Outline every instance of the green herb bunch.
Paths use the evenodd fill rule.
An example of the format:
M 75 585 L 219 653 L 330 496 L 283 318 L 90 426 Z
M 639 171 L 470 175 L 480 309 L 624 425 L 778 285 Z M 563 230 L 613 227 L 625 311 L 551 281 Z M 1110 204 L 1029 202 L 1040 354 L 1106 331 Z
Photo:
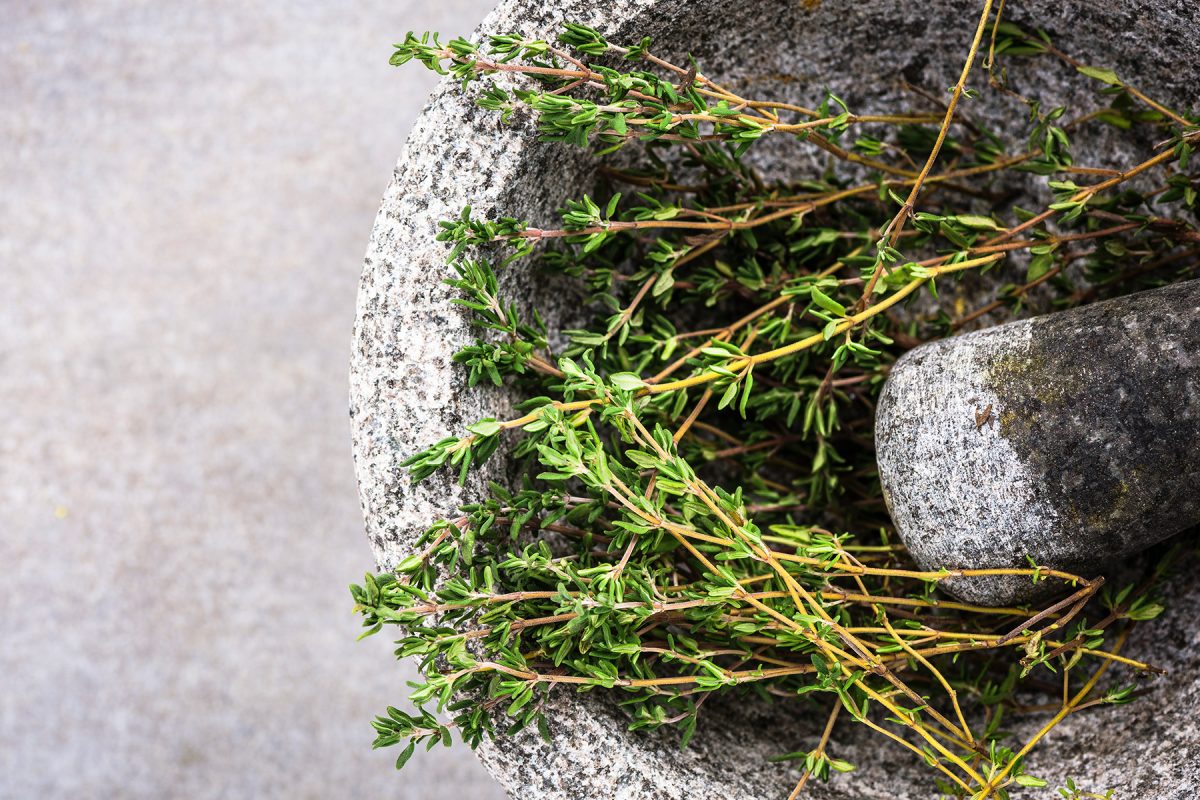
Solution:
M 466 82 L 510 72 L 526 89 L 487 88 L 478 103 L 510 122 L 533 117 L 543 140 L 609 152 L 633 146 L 642 166 L 600 167 L 607 197 L 568 201 L 557 230 L 464 211 L 442 225 L 440 239 L 452 244 L 452 284 L 481 327 L 480 339 L 457 355 L 472 384 L 511 384 L 528 397 L 513 420 L 483 419 L 406 461 L 414 481 L 443 469 L 470 470 L 504 446 L 510 458 L 536 465 L 518 486 L 500 486 L 422 534 L 412 555 L 351 591 L 368 633 L 399 625 L 398 657 L 418 657 L 424 678 L 410 697 L 415 713 L 392 708 L 375 720 L 376 746 L 400 745 L 399 767 L 419 745 L 450 744 L 452 728 L 472 747 L 490 735 L 534 725 L 550 736 L 542 704 L 556 686 L 616 691 L 634 729 L 676 726 L 686 746 L 708 697 L 729 691 L 823 706 L 829 722 L 813 748 L 780 755 L 800 761 L 796 797 L 809 780 L 854 769 L 827 749 L 838 718 L 863 724 L 928 763 L 940 792 L 952 797 L 1004 798 L 1015 788 L 1047 785 L 1024 771 L 1025 756 L 1054 725 L 1081 708 L 1132 700 L 1133 687 L 1104 680 L 1114 663 L 1131 675 L 1156 668 L 1119 652 L 1131 626 L 1161 612 L 1154 588 L 1167 559 L 1143 582 L 1114 590 L 1099 577 L 1073 575 L 1036 564 L 1013 570 L 919 571 L 896 540 L 880 494 L 872 441 L 874 403 L 891 365 L 905 350 L 972 324 L 1023 313 L 1035 296 L 1040 308 L 1063 308 L 1190 277 L 1200 263 L 1196 173 L 1188 171 L 1200 121 L 1162 106 L 1111 72 L 1075 62 L 1042 33 L 1001 21 L 986 2 L 958 83 L 929 111 L 862 116 L 828 93 L 811 107 L 745 98 L 704 75 L 697 64 L 674 65 L 653 54 L 649 38 L 623 47 L 580 25 L 567 25 L 555 43 L 499 34 L 484 44 L 409 34 L 391 59 L 397 66 L 413 60 Z M 589 294 L 593 318 L 577 330 L 550 332 L 537 310 L 503 299 L 497 274 L 518 259 L 535 257 L 540 267 L 573 280 Z M 999 59 L 1018 67 L 1028 58 L 1056 59 L 1098 85 L 1099 109 L 1075 115 L 1015 92 Z M 943 579 L 1012 573 L 1062 585 L 1066 597 L 1043 608 L 987 608 L 949 600 L 936 590 Z M 982 60 L 987 86 L 1029 115 L 1028 138 L 1010 142 L 959 113 L 976 60 Z M 785 136 L 827 155 L 829 167 L 806 181 L 771 181 L 742 158 L 758 139 Z M 1074 140 L 1103 125 L 1146 128 L 1160 144 L 1125 171 L 1090 167 Z M 1032 672 L 1052 674 L 1057 686 L 1051 720 L 1027 742 L 1006 744 L 1000 724 Z M 967 274 L 993 270 L 1011 256 L 1024 259 L 1026 274 L 974 308 L 940 301 L 937 291 Z M 1055 199 L 1042 210 L 1014 207 L 1005 189 L 1014 180 L 1044 182 Z

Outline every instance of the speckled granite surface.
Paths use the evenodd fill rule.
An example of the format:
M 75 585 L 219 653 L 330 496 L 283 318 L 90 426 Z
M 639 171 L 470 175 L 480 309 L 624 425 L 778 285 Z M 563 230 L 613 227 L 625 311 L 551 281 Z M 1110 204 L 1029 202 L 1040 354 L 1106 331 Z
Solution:
M 925 345 L 906 354 L 894 367 L 879 402 L 876 429 L 877 458 L 890 512 L 911 554 L 926 569 L 1025 567 L 1027 555 L 1040 564 L 1090 577 L 1200 520 L 1200 280 L 1003 325 Z M 1035 586 L 1025 577 L 953 579 L 945 585 L 969 602 L 1002 606 L 1034 596 Z
M 444 285 L 446 249 L 433 241 L 437 222 L 470 203 L 478 212 L 526 217 L 535 225 L 549 223 L 558 204 L 590 188 L 588 157 L 576 150 L 534 143 L 527 124 L 505 129 L 448 81 L 439 88 L 408 142 L 386 194 L 370 241 L 361 286 L 351 377 L 356 462 L 369 536 L 382 565 L 394 564 L 428 522 L 481 491 L 481 481 L 505 472 L 500 458 L 460 489 L 447 473 L 413 487 L 398 465 L 405 456 L 483 416 L 504 416 L 512 400 L 501 392 L 465 391 L 465 374 L 451 365 L 451 355 L 472 336 Z M 811 9 L 802 3 L 627 0 L 602 5 L 578 0 L 552 4 L 507 0 L 484 22 L 484 31 L 513 30 L 547 38 L 563 18 L 594 25 L 617 40 L 652 35 L 661 54 L 676 58 L 693 51 L 707 72 L 738 89 L 798 102 L 812 101 L 826 83 L 860 112 L 879 111 L 898 95 L 897 75 L 937 91 L 955 81 L 977 9 L 971 2 L 859 3 L 827 1 Z M 709 704 L 692 747 L 681 754 L 671 735 L 629 734 L 619 711 L 603 696 L 561 693 L 551 702 L 553 742 L 525 734 L 482 747 L 480 757 L 516 799 L 549 800 L 722 797 L 731 800 L 780 800 L 797 776 L 793 767 L 765 763 L 770 754 L 812 746 L 821 712 L 798 706 L 732 702 Z M 1190 798 L 1200 773 L 1200 730 L 1194 721 L 1200 636 L 1188 621 L 1200 608 L 1200 598 L 1188 596 L 1167 619 L 1136 634 L 1129 650 L 1152 653 L 1180 676 L 1180 684 L 1115 713 L 1079 715 L 1054 733 L 1034 759 L 1032 771 L 1059 780 L 1074 774 L 1092 788 L 1117 788 L 1127 798 Z M 1190 2 L 1109 2 L 1009 3 L 1010 13 L 1027 20 L 1032 14 L 1079 58 L 1109 65 L 1172 98 L 1190 96 L 1200 69 L 1184 59 L 1200 28 L 1198 12 Z M 859 765 L 854 775 L 811 790 L 814 798 L 889 800 L 935 796 L 923 766 L 847 724 L 835 731 L 833 751 Z M 519 270 L 508 275 L 508 292 L 530 298 L 559 318 L 570 314 L 569 295 Z M 803 150 L 783 140 L 755 149 L 762 165 L 796 176 L 815 164 Z M 1091 94 L 1072 74 L 1052 69 L 1045 76 L 1047 102 Z M 1143 145 L 1111 136 L 1095 145 L 1106 165 L 1123 163 Z M 1014 110 L 968 106 L 968 112 L 1003 127 Z

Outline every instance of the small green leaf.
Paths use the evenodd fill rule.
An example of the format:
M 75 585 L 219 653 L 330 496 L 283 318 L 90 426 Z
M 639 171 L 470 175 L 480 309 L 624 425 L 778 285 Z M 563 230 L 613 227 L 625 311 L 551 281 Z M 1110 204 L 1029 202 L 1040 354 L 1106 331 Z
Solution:
M 395 765 L 397 770 L 402 769 L 414 753 L 416 744 L 415 740 L 411 740 L 405 749 L 401 752 L 396 761 Z
M 1164 608 L 1161 604 L 1155 603 L 1149 603 L 1149 604 L 1133 609 L 1125 615 L 1132 619 L 1142 621 L 1152 620 L 1158 616 L 1163 612 Z
M 488 437 L 496 435 L 501 429 L 500 423 L 496 419 L 488 418 L 477 422 L 467 427 L 469 432 L 481 437 Z
M 1124 84 L 1113 71 L 1089 66 L 1078 66 L 1077 71 L 1087 76 L 1101 81 L 1107 84 L 1115 86 L 1123 86 Z
M 685 750 L 692 738 L 695 732 L 697 718 L 694 712 L 681 723 L 682 733 L 680 740 L 680 748 Z
M 957 215 L 953 218 L 963 226 L 974 229 L 985 230 L 996 230 L 1000 227 L 991 217 L 979 215 L 971 215 Z
M 636 374 L 629 372 L 619 372 L 609 376 L 610 381 L 621 390 L 628 391 L 634 391 L 645 387 L 645 382 Z
M 754 379 L 752 371 L 748 373 L 743 381 L 743 388 L 738 408 L 740 416 L 744 419 L 746 418 L 747 405 L 753 386 Z
M 611 197 L 607 205 L 605 212 L 605 218 L 611 218 L 615 212 L 619 204 L 622 195 L 618 192 Z
M 1035 255 L 1030 261 L 1026 275 L 1026 282 L 1028 283 L 1036 280 L 1042 277 L 1051 270 L 1054 259 L 1050 253 Z
M 813 300 L 817 305 L 826 310 L 839 316 L 845 316 L 846 308 L 841 304 L 826 295 L 814 285 L 811 289 L 811 296 Z
M 674 281 L 673 270 L 667 269 L 658 276 L 652 288 L 652 296 L 658 297 L 664 294 L 673 287 Z
M 731 383 L 725 390 L 718 405 L 718 409 L 723 409 L 729 405 L 733 400 L 736 397 L 739 387 L 738 383 Z

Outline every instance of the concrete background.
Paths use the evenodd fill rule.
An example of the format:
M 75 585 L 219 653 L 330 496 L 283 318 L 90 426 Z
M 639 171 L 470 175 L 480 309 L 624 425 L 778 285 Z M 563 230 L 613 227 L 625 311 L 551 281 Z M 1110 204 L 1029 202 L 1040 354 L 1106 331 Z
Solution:
M 348 352 L 360 262 L 379 197 L 433 77 L 415 65 L 399 71 L 388 66 L 389 46 L 409 29 L 467 33 L 488 10 L 491 0 L 335 2 L 9 2 L 0 12 L 0 442 L 0 798 L 283 797 L 502 797 L 466 748 L 418 755 L 402 775 L 392 770 L 393 751 L 370 752 L 370 716 L 407 694 L 387 638 L 353 642 L 358 630 L 345 586 L 373 566 L 358 508 L 346 417 Z

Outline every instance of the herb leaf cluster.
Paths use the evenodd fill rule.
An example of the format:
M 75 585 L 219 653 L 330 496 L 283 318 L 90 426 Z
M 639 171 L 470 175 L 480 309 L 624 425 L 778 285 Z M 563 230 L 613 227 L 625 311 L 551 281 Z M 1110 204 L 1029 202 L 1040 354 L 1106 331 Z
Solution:
M 532 726 L 550 736 L 543 703 L 557 689 L 616 691 L 634 729 L 676 726 L 686 747 L 709 696 L 732 692 L 823 706 L 829 721 L 814 748 L 780 755 L 800 767 L 798 787 L 854 768 L 828 750 L 838 715 L 865 725 L 926 762 L 944 795 L 982 799 L 1047 782 L 1024 772 L 1025 756 L 1053 725 L 1084 707 L 1132 700 L 1133 686 L 1106 682 L 1111 666 L 1143 676 L 1156 668 L 1119 653 L 1131 626 L 1161 613 L 1154 586 L 1171 559 L 1142 584 L 1112 589 L 1098 576 L 1077 576 L 1034 563 L 1007 573 L 1060 584 L 1067 597 L 1045 608 L 985 608 L 939 595 L 938 582 L 997 570 L 919 571 L 894 536 L 876 476 L 872 438 L 875 401 L 894 360 L 919 343 L 1039 307 L 1060 309 L 1193 276 L 1200 261 L 1194 155 L 1200 118 L 1170 110 L 1108 70 L 1078 63 L 1044 34 L 1003 21 L 986 2 L 960 79 L 942 107 L 888 115 L 856 114 L 831 93 L 811 106 L 744 98 L 701 73 L 698 63 L 673 64 L 655 55 L 650 39 L 619 46 L 588 27 L 568 24 L 555 42 L 498 34 L 481 44 L 410 33 L 396 48 L 392 64 L 416 61 L 465 83 L 514 72 L 527 88 L 488 87 L 477 102 L 510 122 L 531 113 L 543 141 L 597 149 L 639 148 L 641 168 L 602 167 L 606 196 L 568 201 L 554 230 L 514 218 L 484 218 L 466 207 L 438 236 L 451 245 L 452 286 L 480 326 L 480 339 L 456 355 L 471 384 L 513 385 L 528 397 L 513 420 L 483 419 L 405 461 L 414 481 L 449 467 L 463 475 L 502 448 L 531 467 L 519 486 L 494 485 L 456 518 L 434 522 L 399 566 L 350 588 L 368 634 L 398 626 L 397 656 L 418 658 L 423 678 L 409 698 L 416 712 L 390 708 L 375 720 L 376 746 L 401 746 L 400 767 L 418 745 L 450 744 L 453 728 L 466 743 Z M 591 322 L 552 337 L 537 309 L 502 298 L 500 273 L 528 257 L 587 290 Z M 1081 113 L 1051 108 L 1010 88 L 1007 72 L 1032 58 L 1057 60 L 1097 86 L 1100 108 Z M 827 154 L 829 169 L 802 182 L 771 181 L 743 158 L 755 141 L 782 135 Z M 1089 167 L 1078 139 L 1101 126 L 1152 128 L 1162 143 L 1141 162 L 1122 171 Z M 1032 673 L 1060 682 L 1053 720 L 1026 743 L 1007 743 L 1002 725 Z M 1028 114 L 1029 136 L 1013 143 L 956 113 L 980 91 L 996 92 Z M 1001 284 L 988 302 L 966 309 L 940 299 L 951 281 L 996 268 L 1010 258 L 1025 259 L 1024 280 Z M 1041 210 L 1006 205 L 1005 178 L 1019 173 L 1043 183 L 1055 199 Z M 986 90 L 968 85 L 977 60 L 986 72 Z M 1063 796 L 1088 796 L 1068 781 Z

